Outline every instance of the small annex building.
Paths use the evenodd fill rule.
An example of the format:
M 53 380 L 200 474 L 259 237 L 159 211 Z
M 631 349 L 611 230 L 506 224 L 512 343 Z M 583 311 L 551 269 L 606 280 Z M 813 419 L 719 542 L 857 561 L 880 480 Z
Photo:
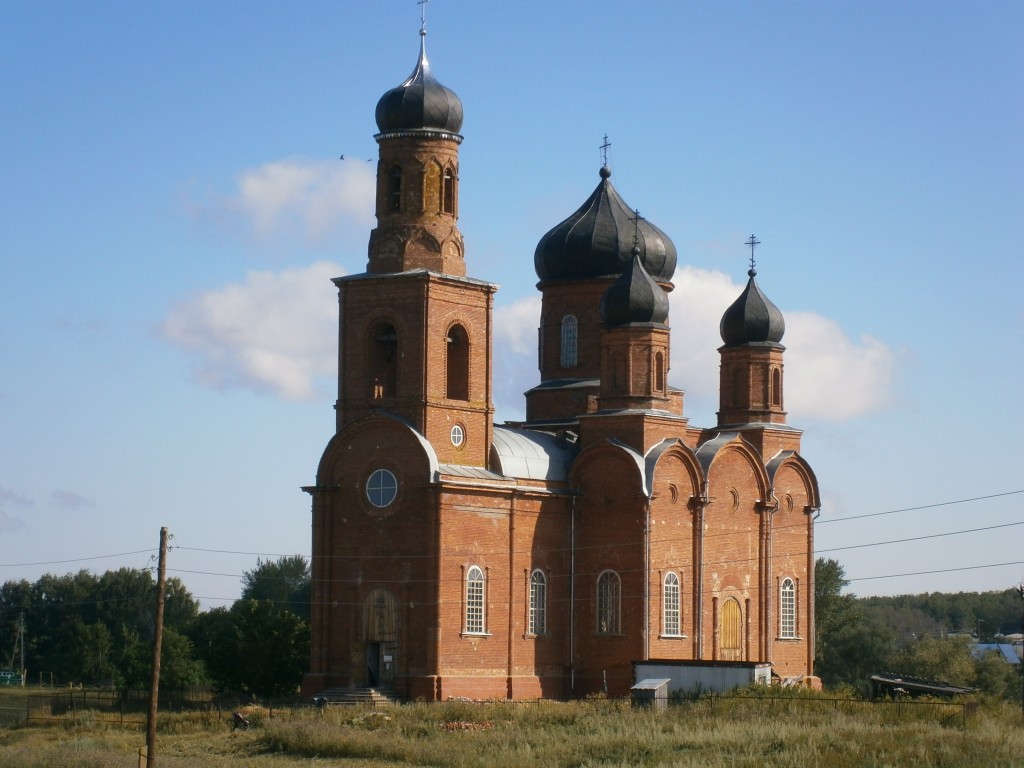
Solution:
M 721 318 L 720 408 L 715 426 L 694 426 L 684 414 L 684 392 L 670 383 L 669 301 L 678 252 L 668 234 L 631 212 L 603 166 L 591 197 L 539 239 L 533 259 L 543 304 L 538 332 L 539 381 L 526 395 L 525 421 L 495 425 L 493 402 L 493 303 L 497 286 L 468 273 L 473 261 L 458 230 L 463 103 L 430 72 L 422 29 L 419 58 L 410 77 L 384 94 L 377 105 L 376 228 L 370 233 L 366 272 L 336 278 L 340 310 L 336 432 L 322 454 L 312 495 L 312 659 L 302 690 L 308 696 L 333 688 L 383 687 L 406 699 L 573 697 L 601 691 L 628 696 L 636 660 L 659 659 L 767 662 L 781 679 L 814 673 L 813 530 L 820 503 L 815 475 L 800 453 L 801 432 L 785 423 L 783 317 L 758 286 L 752 266 L 746 288 Z

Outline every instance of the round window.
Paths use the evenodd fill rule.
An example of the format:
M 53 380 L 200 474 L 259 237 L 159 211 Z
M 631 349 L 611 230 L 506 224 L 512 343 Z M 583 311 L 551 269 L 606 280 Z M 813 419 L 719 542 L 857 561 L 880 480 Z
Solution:
M 397 480 L 393 473 L 385 469 L 376 469 L 369 477 L 366 484 L 366 495 L 369 502 L 375 507 L 382 508 L 389 506 L 396 499 L 398 488 Z
M 456 448 L 463 444 L 465 437 L 464 429 L 461 425 L 457 424 L 452 427 L 450 435 L 451 442 Z

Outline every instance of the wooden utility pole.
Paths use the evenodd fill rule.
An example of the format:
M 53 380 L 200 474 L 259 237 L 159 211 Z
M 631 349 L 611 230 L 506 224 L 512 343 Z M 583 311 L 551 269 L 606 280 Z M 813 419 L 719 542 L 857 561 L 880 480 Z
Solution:
M 1022 722 L 1024 722 L 1024 664 L 1021 664 L 1020 672 L 1021 674 L 1021 712 Z M 1017 590 L 1021 598 L 1022 604 L 1022 621 L 1021 632 L 1024 633 L 1024 580 L 1018 585 Z
M 160 545 L 158 567 L 157 591 L 153 648 L 153 656 L 149 706 L 147 720 L 146 757 L 146 768 L 153 768 L 156 764 L 156 732 L 161 655 L 164 609 L 166 586 L 166 561 L 168 534 L 166 526 L 160 529 Z

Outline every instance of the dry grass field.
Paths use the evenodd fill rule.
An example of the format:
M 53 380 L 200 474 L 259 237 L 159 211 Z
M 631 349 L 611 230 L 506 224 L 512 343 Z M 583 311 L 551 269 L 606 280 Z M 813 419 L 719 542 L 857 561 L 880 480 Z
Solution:
M 462 768 L 586 768 L 632 766 L 770 767 L 925 766 L 1024 766 L 1024 728 L 1019 707 L 1003 703 L 983 703 L 966 718 L 959 707 L 874 705 L 797 697 L 792 699 L 718 699 L 670 707 L 666 712 L 630 709 L 628 703 L 607 701 L 518 705 L 454 703 L 430 705 L 416 704 L 382 709 L 332 708 L 321 714 L 310 708 L 250 713 L 251 729 L 232 732 L 227 714 L 189 713 L 161 715 L 156 764 L 162 768 L 284 768 L 288 766 L 347 766 L 353 768 L 383 768 L 387 766 L 452 766 Z M 0 727 L 0 764 L 6 768 L 136 768 L 144 729 L 103 722 L 88 711 L 59 719 L 48 725 Z

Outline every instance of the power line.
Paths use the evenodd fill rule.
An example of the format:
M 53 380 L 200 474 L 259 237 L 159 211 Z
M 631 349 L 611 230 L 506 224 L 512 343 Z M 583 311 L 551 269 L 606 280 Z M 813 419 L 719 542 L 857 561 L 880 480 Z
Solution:
M 816 523 L 821 524 L 861 519 L 940 507 L 991 499 L 1024 493 L 1024 489 L 957 500 L 896 509 L 883 512 L 871 513 L 834 518 L 819 519 Z
M 1023 525 L 1024 521 L 1017 521 L 1008 523 L 897 539 L 892 539 L 868 543 L 815 550 L 816 554 L 887 545 L 960 535 Z M 346 559 L 357 557 L 361 560 L 410 560 L 439 557 L 432 553 L 393 553 L 378 555 L 358 554 L 317 555 L 317 559 L 325 560 Z M 234 554 L 255 555 L 269 557 L 291 557 L 295 555 L 280 555 L 272 553 L 241 552 L 228 550 L 220 550 L 179 546 L 181 550 L 220 554 Z M 614 543 L 607 543 L 574 547 L 575 552 L 636 546 L 639 542 L 635 541 L 621 541 Z M 704 536 L 705 541 L 715 536 L 734 535 L 752 536 L 757 532 L 750 530 L 726 531 Z M 500 556 L 508 554 L 507 548 L 490 551 L 480 551 L 472 553 L 475 557 Z M 569 551 L 569 546 L 542 550 L 530 549 L 535 554 L 550 555 Z M 690 537 L 685 535 L 678 537 L 656 539 L 659 545 L 690 541 Z M 722 561 L 707 561 L 704 565 L 732 564 L 757 560 L 759 557 Z M 773 556 L 778 558 L 808 554 L 806 550 L 798 552 L 787 552 Z M 227 574 L 211 573 L 210 575 L 236 575 L 241 578 L 244 574 Z M 298 556 L 313 560 L 312 556 L 302 554 Z
M 969 570 L 973 570 L 996 567 L 1024 565 L 1024 561 L 1010 561 L 1012 562 L 946 568 L 933 570 L 874 576 L 857 577 L 847 578 L 846 581 L 860 581 L 902 577 L 907 576 L 926 575 L 948 573 Z
M 889 574 L 862 577 L 846 578 L 847 581 L 859 581 L 895 578 L 906 576 L 938 574 L 990 568 L 1024 565 L 1024 561 L 1010 561 L 1012 562 L 994 563 L 938 569 L 925 571 Z M 309 601 L 310 605 L 314 604 L 336 606 L 360 606 L 362 602 L 334 601 L 327 601 L 323 602 Z M 234 602 L 240 598 L 230 597 L 208 596 L 192 596 L 197 600 L 206 600 L 226 602 Z M 432 601 L 430 605 L 453 604 L 453 601 Z M 638 596 L 624 594 L 620 597 L 624 600 L 633 599 L 639 599 Z M 749 591 L 755 593 L 759 591 L 759 586 L 750 584 Z M 492 606 L 497 604 L 508 605 L 508 600 L 496 602 L 489 602 Z M 566 599 L 548 598 L 554 603 L 566 602 Z M 704 590 L 704 595 L 713 594 L 713 590 Z M 283 601 L 271 601 L 280 604 Z M 339 581 L 351 581 L 349 580 L 335 580 Z
M 816 550 L 815 554 L 888 545 L 961 535 L 1024 525 L 1024 520 L 1010 523 L 897 539 Z M 706 561 L 701 564 L 705 568 L 718 566 L 735 565 L 759 561 L 761 556 Z M 187 573 L 201 575 L 241 578 L 246 574 L 239 574 L 178 569 L 169 569 L 176 573 Z M 776 560 L 807 555 L 809 553 L 805 550 L 800 552 L 788 552 L 771 556 Z M 412 555 L 406 556 L 399 555 L 377 556 L 386 559 L 406 560 L 418 557 L 433 557 L 433 555 Z M 332 555 L 329 559 L 338 559 L 353 560 L 366 558 L 355 555 Z M 319 583 L 344 582 L 348 579 L 314 579 Z M 693 562 L 676 566 L 680 570 L 693 569 L 697 566 Z M 472 553 L 472 557 L 477 559 L 505 552 L 495 553 Z M 617 569 L 619 573 L 640 572 L 644 569 Z M 287 577 L 273 577 L 267 576 L 266 580 L 289 581 Z M 403 579 L 403 583 L 435 581 L 432 579 L 414 580 Z M 586 571 L 576 575 L 587 575 Z M 445 556 L 449 559 L 454 556 Z
M 113 558 L 154 552 L 153 548 L 138 550 L 127 552 L 104 555 L 90 556 L 86 556 L 62 560 L 32 562 L 16 563 L 0 563 L 0 567 L 25 567 L 45 565 L 65 564 L 70 563 Z
M 816 553 L 831 552 L 853 549 L 864 548 L 917 541 L 992 530 L 1015 526 L 1024 525 L 1024 520 L 1015 522 L 964 530 L 918 536 L 900 539 L 895 539 L 887 541 L 845 546 L 816 550 Z

